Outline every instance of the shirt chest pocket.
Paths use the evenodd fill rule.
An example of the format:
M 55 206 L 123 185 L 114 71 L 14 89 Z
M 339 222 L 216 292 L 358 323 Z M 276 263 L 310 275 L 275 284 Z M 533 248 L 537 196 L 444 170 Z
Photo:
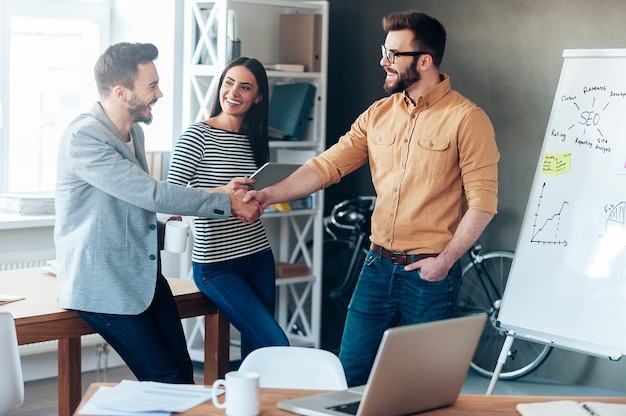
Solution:
M 418 141 L 417 164 L 417 168 L 420 175 L 425 176 L 439 176 L 445 173 L 448 155 L 448 151 L 450 144 L 450 140 L 446 139 L 430 137 L 432 138 L 423 138 Z
M 368 138 L 368 145 L 372 147 L 369 153 L 370 163 L 383 170 L 390 170 L 393 166 L 393 146 L 395 142 L 395 135 L 388 132 L 374 131 Z

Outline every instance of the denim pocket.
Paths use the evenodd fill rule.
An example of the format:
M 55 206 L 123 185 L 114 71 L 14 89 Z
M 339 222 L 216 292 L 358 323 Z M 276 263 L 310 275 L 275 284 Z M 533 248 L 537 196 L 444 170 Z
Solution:
M 427 280 L 422 278 L 420 271 L 420 269 L 415 270 L 416 274 L 417 272 L 418 279 L 426 284 L 430 284 L 434 285 L 444 283 L 448 284 L 449 280 L 457 280 L 461 278 L 462 270 L 458 261 L 453 264 L 451 269 L 449 270 L 447 275 L 442 279 L 437 281 L 433 281 Z
M 451 278 L 449 273 L 443 279 L 435 281 L 427 280 L 422 277 L 420 272 L 420 268 L 414 271 L 416 273 L 419 280 L 425 284 L 434 285 L 443 284 L 447 284 L 447 281 Z
M 364 266 L 367 267 L 373 265 L 376 260 L 379 260 L 378 256 L 374 255 L 370 253 L 370 254 L 367 255 L 364 262 Z

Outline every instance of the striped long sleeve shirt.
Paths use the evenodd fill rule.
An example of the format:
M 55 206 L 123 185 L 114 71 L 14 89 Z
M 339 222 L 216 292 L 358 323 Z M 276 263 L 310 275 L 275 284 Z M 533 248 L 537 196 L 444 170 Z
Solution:
M 217 129 L 201 122 L 197 122 L 190 125 L 177 141 L 166 181 L 179 185 L 203 188 L 212 188 L 224 185 L 237 176 L 250 176 L 256 169 L 256 164 L 246 135 Z M 232 216 L 226 219 L 194 218 L 194 243 L 191 261 L 198 263 L 212 263 L 235 259 L 271 248 L 261 221 L 258 220 L 252 224 L 245 224 Z

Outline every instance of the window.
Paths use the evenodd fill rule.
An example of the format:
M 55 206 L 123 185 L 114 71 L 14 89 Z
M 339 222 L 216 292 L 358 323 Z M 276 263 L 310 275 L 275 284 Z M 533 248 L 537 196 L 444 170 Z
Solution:
M 0 144 L 0 192 L 50 191 L 54 189 L 56 174 L 56 161 L 59 140 L 64 130 L 72 119 L 82 112 L 88 110 L 97 99 L 97 93 L 93 79 L 93 65 L 108 41 L 110 22 L 110 0 L 1 0 L 3 13 L 0 39 L 2 47 L 0 74 L 1 91 Z

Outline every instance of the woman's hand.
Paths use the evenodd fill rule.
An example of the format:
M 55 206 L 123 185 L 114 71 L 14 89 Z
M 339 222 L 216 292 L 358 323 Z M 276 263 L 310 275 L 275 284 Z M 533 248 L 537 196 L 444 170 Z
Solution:
M 226 192 L 226 193 L 233 194 L 238 191 L 241 190 L 245 192 L 254 188 L 252 186 L 256 181 L 255 179 L 247 177 L 235 177 L 227 184 L 214 189 L 215 191 Z

